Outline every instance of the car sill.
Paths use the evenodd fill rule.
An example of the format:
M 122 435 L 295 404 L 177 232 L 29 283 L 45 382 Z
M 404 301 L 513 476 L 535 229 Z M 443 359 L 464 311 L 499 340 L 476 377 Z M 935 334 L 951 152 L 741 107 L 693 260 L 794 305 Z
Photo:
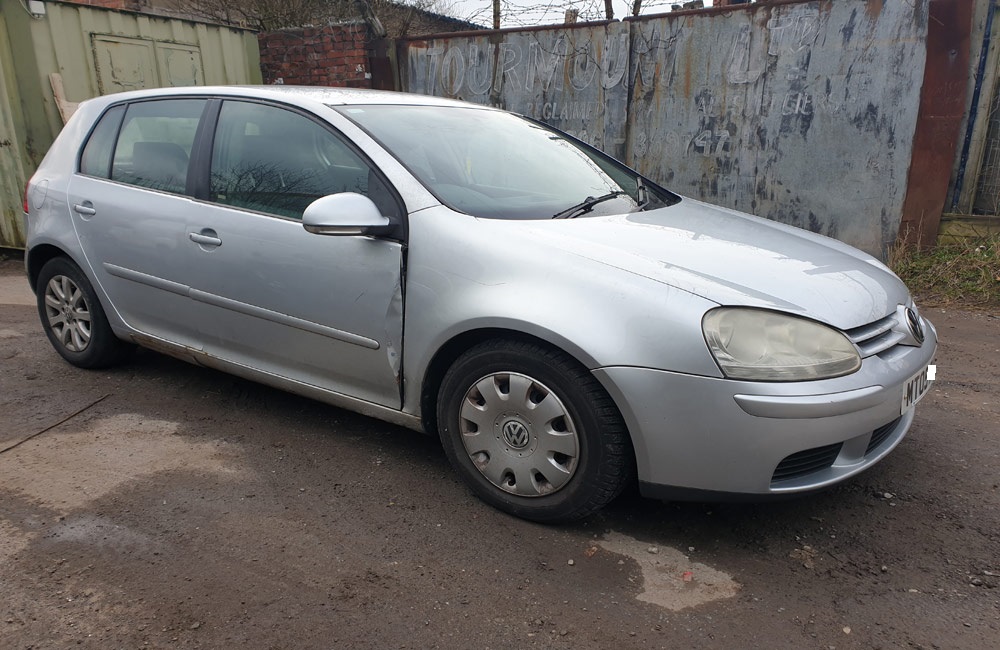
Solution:
M 136 344 L 194 364 L 214 369 L 319 401 L 420 432 L 425 431 L 420 417 L 392 408 L 319 387 L 222 359 L 202 351 L 174 344 L 159 338 L 145 334 L 133 332 L 130 337 Z

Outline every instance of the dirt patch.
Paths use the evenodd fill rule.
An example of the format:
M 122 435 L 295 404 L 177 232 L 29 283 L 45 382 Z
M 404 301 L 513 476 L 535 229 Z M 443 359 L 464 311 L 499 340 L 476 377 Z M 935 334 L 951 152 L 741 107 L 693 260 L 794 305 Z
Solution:
M 152 419 L 133 413 L 123 413 L 109 417 L 92 419 L 82 429 L 69 423 L 41 437 L 35 438 L 0 456 L 0 471 L 3 475 L 2 489 L 19 492 L 60 513 L 66 513 L 80 508 L 129 482 L 142 480 L 151 474 L 180 469 L 189 471 L 237 474 L 237 455 L 227 450 L 224 442 L 193 442 L 176 435 L 179 423 Z M 60 469 L 56 472 L 50 471 L 54 464 Z
M 120 368 L 90 372 L 68 366 L 42 335 L 33 304 L 0 304 L 0 330 L 17 333 L 0 339 L 0 449 L 69 419 L 0 456 L 0 645 L 4 648 L 455 648 L 649 649 L 656 648 L 933 648 L 994 650 L 1000 634 L 1000 389 L 1000 322 L 992 314 L 924 309 L 941 334 L 937 382 L 918 408 L 913 430 L 892 454 L 871 470 L 827 492 L 785 502 L 749 504 L 665 504 L 628 495 L 574 526 L 548 527 L 513 519 L 479 503 L 455 477 L 435 439 L 142 350 Z M 24 294 L 23 267 L 0 262 L 0 283 Z M 674 610 L 677 593 L 713 596 Z M 724 599 L 706 588 L 723 585 Z
M 672 611 L 676 611 L 735 596 L 741 587 L 729 575 L 699 562 L 692 561 L 689 556 L 674 548 L 651 545 L 618 533 L 610 533 L 599 543 L 606 550 L 629 557 L 639 565 L 643 578 L 643 591 L 636 596 L 638 600 L 650 603 Z
M 31 291 L 23 266 L 19 261 L 9 260 L 0 260 L 0 304 L 30 306 L 36 305 L 34 295 Z
M 6 563 L 12 557 L 19 552 L 27 548 L 33 536 L 23 532 L 6 521 L 0 520 L 0 564 Z

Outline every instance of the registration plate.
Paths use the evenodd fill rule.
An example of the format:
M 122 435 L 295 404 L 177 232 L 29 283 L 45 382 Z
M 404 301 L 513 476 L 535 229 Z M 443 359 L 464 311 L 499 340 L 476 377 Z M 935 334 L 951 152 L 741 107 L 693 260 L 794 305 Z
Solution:
M 926 367 L 909 379 L 904 385 L 901 406 L 901 414 L 912 408 L 920 399 L 926 395 L 934 378 L 936 366 L 932 365 Z

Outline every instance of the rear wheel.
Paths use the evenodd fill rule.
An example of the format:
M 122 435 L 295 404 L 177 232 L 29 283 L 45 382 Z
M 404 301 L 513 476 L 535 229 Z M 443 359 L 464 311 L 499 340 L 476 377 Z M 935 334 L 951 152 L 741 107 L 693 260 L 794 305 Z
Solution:
M 459 473 L 479 497 L 498 508 L 522 518 L 553 523 L 577 520 L 599 509 L 616 497 L 633 477 L 634 458 L 628 435 L 618 409 L 600 385 L 584 367 L 562 352 L 528 342 L 497 340 L 477 345 L 458 358 L 446 374 L 439 393 L 438 410 L 439 433 L 447 455 Z
M 56 257 L 46 263 L 41 269 L 36 286 L 36 296 L 39 314 L 45 332 L 56 351 L 71 364 L 83 368 L 98 368 L 110 366 L 122 360 L 131 347 L 115 336 L 93 289 L 83 272 L 72 262 L 64 257 Z

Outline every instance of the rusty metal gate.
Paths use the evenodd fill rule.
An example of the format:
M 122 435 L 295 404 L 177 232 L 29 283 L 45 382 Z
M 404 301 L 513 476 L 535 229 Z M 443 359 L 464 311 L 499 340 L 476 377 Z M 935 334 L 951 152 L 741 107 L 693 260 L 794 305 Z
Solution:
M 979 19 L 975 24 L 972 45 L 976 66 L 971 79 L 973 85 L 961 153 L 956 163 L 947 213 L 942 217 L 941 234 L 946 241 L 960 241 L 980 238 L 1000 232 L 1000 82 L 1000 17 L 997 12 L 998 0 L 990 0 L 978 5 Z
M 986 119 L 986 133 L 981 161 L 978 167 L 974 198 L 972 202 L 972 215 L 981 215 L 1000 216 L 1000 83 L 994 87 Z

